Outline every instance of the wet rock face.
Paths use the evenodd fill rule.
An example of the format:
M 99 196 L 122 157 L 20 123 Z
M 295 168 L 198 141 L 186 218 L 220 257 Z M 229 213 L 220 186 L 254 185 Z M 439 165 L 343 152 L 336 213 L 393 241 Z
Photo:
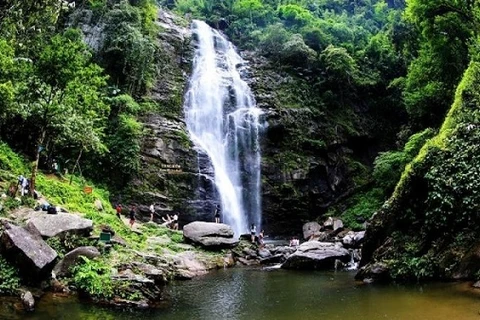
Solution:
M 54 265 L 57 254 L 39 235 L 34 235 L 23 228 L 6 222 L 3 228 L 4 229 L 0 240 L 0 249 L 2 254 L 7 260 L 18 268 L 22 276 L 26 279 L 33 282 L 37 282 L 48 276 Z
M 22 293 L 21 296 L 22 303 L 26 311 L 30 311 L 28 312 L 34 311 L 35 301 L 35 300 L 31 292 L 30 291 L 26 291 Z
M 355 186 L 348 160 L 354 159 L 356 163 L 371 164 L 375 155 L 371 150 L 370 134 L 363 123 L 354 123 L 350 133 L 338 128 L 333 120 L 318 110 L 316 102 L 309 98 L 314 90 L 308 79 L 299 80 L 279 70 L 257 53 L 243 53 L 243 57 L 249 62 L 241 71 L 254 93 L 258 106 L 264 110 L 264 120 L 269 124 L 262 134 L 262 193 L 263 223 L 268 234 L 289 235 L 299 230 L 304 222 L 309 221 L 325 213 L 329 206 L 350 193 Z M 132 184 L 128 196 L 123 195 L 121 200 L 137 204 L 139 208 L 139 219 L 149 219 L 148 207 L 152 202 L 156 204 L 157 214 L 162 215 L 179 211 L 180 226 L 196 220 L 213 221 L 216 194 L 210 162 L 205 155 L 197 153 L 189 138 L 183 116 L 183 98 L 191 68 L 193 53 L 193 39 L 187 23 L 165 10 L 160 10 L 156 22 L 162 28 L 157 37 L 162 59 L 160 75 L 149 96 L 155 104 L 161 107 L 161 111 L 146 115 L 141 119 L 146 129 L 141 152 L 141 173 Z M 299 96 L 295 103 L 284 96 Z M 308 87 L 305 91 L 297 94 L 289 89 L 299 90 Z
M 366 283 L 379 282 L 386 282 L 391 280 L 390 275 L 390 271 L 386 263 L 379 262 L 375 262 L 362 267 L 357 273 L 355 277 L 356 280 L 361 280 Z
M 150 92 L 150 97 L 156 105 L 161 106 L 162 111 L 145 115 L 141 120 L 144 125 L 146 133 L 142 141 L 141 156 L 141 173 L 133 182 L 128 201 L 132 203 L 136 203 L 139 210 L 139 219 L 149 220 L 149 212 L 148 207 L 151 203 L 155 203 L 156 213 L 155 220 L 167 214 L 179 213 L 179 221 L 180 227 L 195 220 L 213 221 L 213 213 L 215 188 L 211 177 L 198 172 L 208 172 L 209 162 L 207 158 L 196 151 L 189 137 L 183 114 L 183 101 L 184 91 L 188 83 L 193 54 L 192 35 L 189 28 L 189 23 L 160 8 L 156 22 L 161 28 L 158 37 L 158 44 L 163 63 L 159 66 L 161 75 Z
M 249 83 L 255 95 L 258 105 L 264 110 L 268 125 L 263 137 L 262 150 L 263 211 L 264 225 L 268 234 L 293 235 L 301 228 L 303 223 L 314 220 L 326 213 L 330 206 L 336 204 L 353 192 L 354 188 L 366 183 L 369 178 L 363 175 L 359 178 L 360 172 L 367 172 L 372 163 L 378 149 L 379 142 L 375 139 L 374 128 L 375 119 L 368 112 L 368 107 L 357 105 L 352 100 L 345 103 L 346 114 L 338 114 L 325 98 L 325 93 L 317 91 L 310 76 L 296 71 L 290 72 L 283 70 L 255 52 L 245 52 L 244 56 L 250 66 L 250 78 Z
M 309 222 L 305 224 L 304 224 L 302 229 L 303 231 L 303 236 L 305 240 L 309 239 L 313 236 L 314 237 L 318 236 L 322 228 L 317 222 Z

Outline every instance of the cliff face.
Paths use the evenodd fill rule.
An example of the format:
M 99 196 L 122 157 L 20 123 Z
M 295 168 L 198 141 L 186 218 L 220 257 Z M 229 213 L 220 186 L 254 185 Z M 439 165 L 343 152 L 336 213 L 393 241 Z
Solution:
M 263 208 L 265 227 L 270 233 L 287 235 L 297 233 L 305 222 L 319 218 L 326 213 L 330 206 L 339 203 L 369 182 L 369 171 L 379 146 L 374 129 L 375 120 L 368 114 L 368 106 L 357 105 L 353 103 L 342 110 L 330 110 L 323 105 L 312 81 L 295 73 L 282 71 L 280 66 L 274 66 L 269 61 L 255 53 L 246 53 L 245 58 L 251 62 L 250 85 L 255 93 L 258 105 L 265 110 L 268 125 L 262 146 Z
M 426 143 L 418 155 L 406 169 L 392 197 L 375 216 L 367 229 L 361 263 L 363 267 L 357 277 L 361 279 L 377 277 L 374 270 L 381 266 L 383 279 L 390 277 L 397 279 L 412 280 L 435 278 L 462 279 L 478 278 L 478 271 L 480 267 L 480 255 L 478 238 L 480 217 L 478 211 L 480 204 L 480 186 L 477 181 L 480 168 L 479 150 L 480 136 L 479 98 L 480 86 L 480 64 L 472 61 L 457 89 L 455 101 L 438 135 Z
M 265 112 L 267 127 L 263 133 L 262 150 L 262 172 L 264 225 L 267 233 L 284 235 L 298 233 L 303 223 L 322 216 L 331 205 L 339 203 L 360 188 L 368 184 L 370 167 L 380 145 L 376 128 L 378 120 L 370 115 L 368 105 L 359 101 L 347 101 L 344 108 L 330 108 L 324 105 L 312 78 L 293 70 L 283 71 L 281 66 L 271 64 L 257 52 L 243 52 L 249 67 L 245 77 L 255 94 L 258 104 Z M 181 224 L 194 220 L 212 221 L 216 190 L 210 177 L 198 174 L 198 167 L 210 168 L 208 159 L 200 158 L 189 138 L 183 116 L 183 97 L 191 70 L 193 50 L 192 36 L 189 29 L 189 22 L 160 8 L 156 22 L 160 30 L 157 36 L 159 71 L 155 84 L 146 98 L 156 106 L 152 112 L 143 115 L 140 119 L 145 130 L 141 148 L 141 171 L 122 193 L 120 202 L 137 204 L 141 215 L 148 219 L 148 206 L 155 202 L 158 213 L 180 213 Z M 85 34 L 85 40 L 95 51 L 102 46 L 102 31 L 106 27 L 101 19 L 93 19 L 90 11 L 79 11 L 72 18 Z
M 295 76 L 295 72 L 285 72 L 255 52 L 241 53 L 248 62 L 248 70 L 244 75 L 255 95 L 258 104 L 264 111 L 268 125 L 263 133 L 262 150 L 263 215 L 265 228 L 269 234 L 285 235 L 297 233 L 304 222 L 321 217 L 332 204 L 336 204 L 369 182 L 369 170 L 379 145 L 374 132 L 375 121 L 368 113 L 368 106 L 354 103 L 344 110 L 319 111 L 321 102 L 311 80 L 307 77 Z M 142 119 L 148 131 L 142 146 L 142 170 L 132 187 L 132 198 L 139 203 L 140 210 L 147 214 L 147 205 L 153 201 L 167 212 L 180 212 L 183 224 L 196 219 L 213 220 L 213 207 L 216 190 L 210 178 L 197 174 L 199 165 L 203 168 L 208 167 L 208 159 L 198 159 L 198 155 L 189 139 L 183 119 L 182 100 L 190 72 L 192 52 L 191 36 L 186 22 L 161 10 L 157 21 L 163 28 L 158 38 L 165 60 L 162 73 L 152 91 L 151 97 L 157 105 L 165 106 L 165 117 L 153 112 Z
M 189 138 L 183 115 L 183 96 L 187 85 L 191 66 L 193 50 L 188 22 L 177 17 L 166 11 L 159 10 L 157 22 L 161 30 L 158 35 L 158 42 L 162 63 L 160 67 L 160 73 L 149 97 L 156 105 L 160 106 L 160 110 L 144 115 L 141 120 L 146 130 L 141 151 L 141 167 L 140 174 L 134 181 L 129 195 L 133 201 L 138 203 L 141 212 L 148 217 L 148 207 L 151 203 L 155 203 L 157 212 L 172 213 L 180 213 L 180 220 L 182 224 L 195 220 L 214 220 L 208 214 L 211 203 L 211 196 L 214 192 L 212 182 L 205 176 L 198 174 L 199 158 Z

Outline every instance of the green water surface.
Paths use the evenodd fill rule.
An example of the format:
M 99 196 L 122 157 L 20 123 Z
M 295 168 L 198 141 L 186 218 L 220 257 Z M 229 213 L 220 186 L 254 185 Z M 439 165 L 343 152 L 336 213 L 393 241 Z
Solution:
M 56 297 L 51 295 L 43 298 L 34 314 L 25 314 L 15 310 L 13 303 L 7 299 L 0 300 L 0 319 L 29 319 L 42 320 L 53 319 L 78 320 L 102 319 L 106 320 L 143 319 L 207 320 L 226 319 L 233 320 L 280 319 L 323 319 L 364 320 L 394 319 L 403 320 L 438 320 L 473 319 L 480 320 L 480 294 L 467 283 L 432 283 L 420 285 L 366 285 L 353 281 L 354 274 L 349 272 L 300 272 L 280 270 L 264 271 L 257 269 L 230 269 L 211 273 L 191 281 L 179 282 L 168 287 L 168 301 L 163 309 L 153 311 L 149 310 L 139 311 L 112 309 L 79 302 L 73 298 Z

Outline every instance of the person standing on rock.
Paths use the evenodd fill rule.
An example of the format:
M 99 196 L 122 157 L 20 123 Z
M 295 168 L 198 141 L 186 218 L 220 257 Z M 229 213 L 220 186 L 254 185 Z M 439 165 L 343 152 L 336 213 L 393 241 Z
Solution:
M 135 206 L 132 206 L 130 211 L 129 214 L 130 222 L 129 222 L 132 229 L 135 222 Z
M 153 219 L 155 211 L 154 204 L 151 204 L 149 208 L 150 212 L 150 222 L 153 222 Z
M 121 215 L 122 209 L 121 204 L 117 204 L 116 209 L 116 213 L 117 217 L 121 220 Z
M 255 243 L 256 232 L 256 228 L 255 224 L 251 224 L 250 232 L 251 236 L 251 239 L 252 243 Z
M 178 215 L 175 213 L 173 217 L 172 225 L 172 229 L 174 230 L 178 230 Z
M 264 247 L 264 230 L 262 229 L 258 236 L 259 247 L 262 248 Z
M 217 205 L 215 209 L 215 215 L 214 213 L 215 223 L 220 223 L 220 205 Z

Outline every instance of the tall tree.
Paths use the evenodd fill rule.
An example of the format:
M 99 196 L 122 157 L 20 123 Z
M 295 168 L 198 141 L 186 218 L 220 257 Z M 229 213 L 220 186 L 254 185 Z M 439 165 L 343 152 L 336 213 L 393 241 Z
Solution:
M 34 153 L 35 157 L 32 169 L 31 190 L 35 188 L 35 180 L 38 168 L 40 153 L 44 147 L 45 142 L 52 138 L 53 134 L 68 134 L 73 137 L 82 136 L 82 149 L 88 146 L 98 148 L 100 139 L 101 125 L 99 130 L 97 126 L 101 124 L 108 112 L 108 107 L 103 101 L 102 89 L 106 84 L 106 77 L 102 75 L 102 69 L 91 61 L 91 55 L 86 46 L 81 40 L 80 31 L 69 29 L 62 34 L 55 35 L 40 52 L 38 58 L 25 63 L 23 85 L 20 89 L 20 98 L 18 112 L 24 119 L 35 126 L 32 130 L 36 138 Z M 90 134 L 84 135 L 86 129 Z

